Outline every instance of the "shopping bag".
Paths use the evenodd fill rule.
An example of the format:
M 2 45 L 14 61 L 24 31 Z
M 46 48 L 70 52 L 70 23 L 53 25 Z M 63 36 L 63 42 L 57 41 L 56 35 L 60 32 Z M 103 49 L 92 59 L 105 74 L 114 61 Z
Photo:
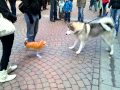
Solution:
M 3 17 L 3 16 L 0 12 L 0 37 L 6 36 L 11 34 L 15 32 L 15 27 L 12 22 Z

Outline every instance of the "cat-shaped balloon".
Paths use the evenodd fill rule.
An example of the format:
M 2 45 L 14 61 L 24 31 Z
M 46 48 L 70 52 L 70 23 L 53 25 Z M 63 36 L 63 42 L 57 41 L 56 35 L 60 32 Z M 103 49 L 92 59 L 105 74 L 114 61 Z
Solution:
M 42 40 L 38 42 L 26 42 L 25 47 L 26 45 L 26 49 L 27 48 L 35 49 L 35 50 L 43 48 L 46 44 L 46 42 Z

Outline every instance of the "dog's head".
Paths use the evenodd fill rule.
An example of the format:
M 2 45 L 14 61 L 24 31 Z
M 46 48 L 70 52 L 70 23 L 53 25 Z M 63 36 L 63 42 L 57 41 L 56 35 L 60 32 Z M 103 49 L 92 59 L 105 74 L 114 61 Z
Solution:
M 66 33 L 66 35 L 74 34 L 78 32 L 81 32 L 84 28 L 84 23 L 78 22 L 72 22 L 68 24 L 68 29 Z

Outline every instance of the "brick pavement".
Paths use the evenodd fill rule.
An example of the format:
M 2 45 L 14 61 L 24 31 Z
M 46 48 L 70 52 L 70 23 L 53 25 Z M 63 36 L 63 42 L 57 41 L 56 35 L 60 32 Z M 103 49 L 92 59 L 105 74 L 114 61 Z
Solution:
M 39 51 L 42 56 L 42 58 L 41 59 L 35 56 L 36 51 L 26 49 L 23 44 L 25 36 L 26 30 L 26 28 L 23 16 L 18 10 L 18 20 L 16 24 L 15 22 L 15 25 L 17 29 L 15 35 L 15 40 L 10 60 L 11 62 L 9 63 L 14 63 L 18 65 L 18 69 L 14 72 L 12 72 L 17 74 L 17 75 L 16 79 L 9 82 L 4 83 L 0 83 L 0 90 L 119 90 L 120 82 L 119 76 L 120 72 L 119 62 L 120 56 L 119 58 L 120 48 L 120 42 L 117 38 L 115 42 L 117 46 L 115 48 L 116 51 L 114 56 L 114 60 L 109 58 L 107 52 L 105 52 L 105 47 L 104 43 L 100 40 L 100 37 L 94 38 L 93 40 L 89 40 L 80 55 L 76 55 L 75 52 L 78 49 L 76 48 L 73 50 L 69 50 L 68 47 L 73 44 L 74 38 L 70 36 L 66 36 L 65 33 L 67 28 L 65 23 L 63 21 L 51 22 L 49 20 L 49 9 L 47 10 L 42 12 L 42 18 L 40 21 L 39 27 L 39 31 L 36 38 L 37 41 L 42 39 L 46 41 L 47 42 L 47 46 L 43 49 Z M 85 20 L 89 21 L 97 16 L 97 13 L 92 12 L 88 10 L 89 2 L 87 2 L 87 5 L 85 9 Z M 75 2 L 74 1 L 74 6 L 72 14 L 72 20 L 76 20 L 77 18 L 77 10 Z M 0 54 L 2 51 L 2 46 L 0 49 Z

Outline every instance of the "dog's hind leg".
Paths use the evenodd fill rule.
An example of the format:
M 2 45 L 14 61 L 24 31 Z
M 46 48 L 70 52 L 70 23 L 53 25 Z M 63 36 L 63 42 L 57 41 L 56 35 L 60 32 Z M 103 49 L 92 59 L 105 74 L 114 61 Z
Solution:
M 76 51 L 76 54 L 80 54 L 81 50 L 84 48 L 85 44 L 85 42 L 83 41 L 81 41 L 80 44 L 78 51 Z
M 75 41 L 73 45 L 74 46 L 69 47 L 69 49 L 72 49 L 76 46 L 79 41 L 79 39 L 75 40 Z

